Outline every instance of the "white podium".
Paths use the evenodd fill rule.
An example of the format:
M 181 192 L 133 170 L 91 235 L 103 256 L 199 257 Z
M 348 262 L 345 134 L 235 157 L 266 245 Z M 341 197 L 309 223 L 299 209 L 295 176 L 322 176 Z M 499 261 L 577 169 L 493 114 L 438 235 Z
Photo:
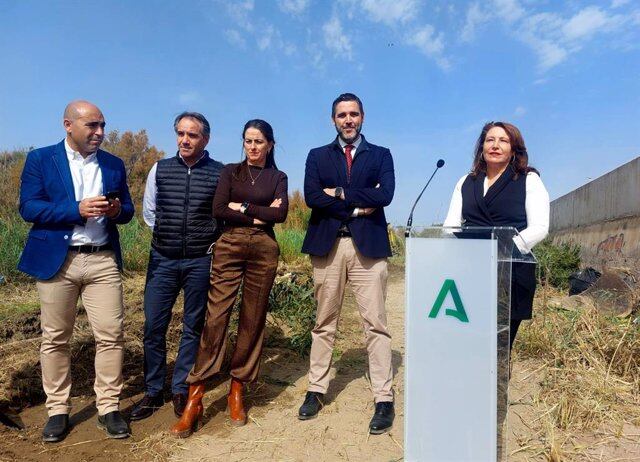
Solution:
M 511 291 L 511 264 L 515 261 L 536 263 L 533 255 L 521 255 L 512 241 L 517 232 L 514 228 L 416 228 L 406 240 L 405 393 L 405 460 L 425 462 L 493 462 L 506 460 L 504 434 L 506 420 L 509 361 L 509 334 Z

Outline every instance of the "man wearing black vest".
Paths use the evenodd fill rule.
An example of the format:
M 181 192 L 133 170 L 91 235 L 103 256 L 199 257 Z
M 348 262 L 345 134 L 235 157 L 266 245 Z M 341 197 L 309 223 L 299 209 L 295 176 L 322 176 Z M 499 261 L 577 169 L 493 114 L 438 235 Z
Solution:
M 220 234 L 212 210 L 213 198 L 223 164 L 212 159 L 205 149 L 210 137 L 210 126 L 204 115 L 193 112 L 183 112 L 175 118 L 174 127 L 177 136 L 178 152 L 176 156 L 158 161 L 149 172 L 143 202 L 143 216 L 146 223 L 153 229 L 153 233 L 144 299 L 144 364 L 145 396 L 132 410 L 131 420 L 140 420 L 150 416 L 163 405 L 163 389 L 167 372 L 166 357 L 166 334 L 172 314 L 172 308 L 181 289 L 184 293 L 183 331 L 173 373 L 171 390 L 175 415 L 181 416 L 187 399 L 188 387 L 185 380 L 194 363 L 205 316 L 208 295 L 212 245 Z

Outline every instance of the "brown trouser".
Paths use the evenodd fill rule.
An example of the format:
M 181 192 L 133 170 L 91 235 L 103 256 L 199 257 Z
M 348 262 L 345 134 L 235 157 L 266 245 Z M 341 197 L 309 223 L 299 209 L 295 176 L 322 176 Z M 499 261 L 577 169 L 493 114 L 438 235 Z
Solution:
M 315 296 L 318 304 L 316 322 L 312 335 L 312 346 L 310 354 L 309 391 L 326 393 L 329 385 L 333 348 L 346 282 L 350 282 L 363 323 L 369 360 L 369 369 L 372 388 L 375 402 L 393 401 L 392 383 L 391 338 L 388 328 L 385 310 L 386 288 L 388 275 L 386 258 L 370 258 L 363 255 L 357 250 L 351 238 L 338 238 L 327 256 L 312 256 Z
M 212 264 L 211 279 L 205 323 L 195 363 L 187 379 L 190 384 L 204 380 L 220 372 L 225 355 L 227 330 L 233 306 L 241 283 L 244 278 L 237 342 L 231 361 L 231 376 L 243 382 L 251 382 L 257 377 L 262 349 L 269 295 L 275 278 L 278 262 L 279 248 L 274 236 L 259 228 L 249 227 L 227 228 L 216 243 Z
M 118 409 L 120 392 L 123 386 L 122 369 L 124 341 L 123 336 L 123 292 L 121 279 L 113 251 L 107 251 L 85 254 L 69 251 L 63 266 L 52 279 L 36 281 L 41 303 L 41 324 L 42 328 L 41 361 L 43 387 L 47 396 L 46 405 L 49 416 L 69 413 L 71 408 L 70 397 L 71 383 L 69 342 L 73 332 L 77 310 L 77 300 L 81 297 L 96 342 L 94 387 L 98 412 L 101 416 Z

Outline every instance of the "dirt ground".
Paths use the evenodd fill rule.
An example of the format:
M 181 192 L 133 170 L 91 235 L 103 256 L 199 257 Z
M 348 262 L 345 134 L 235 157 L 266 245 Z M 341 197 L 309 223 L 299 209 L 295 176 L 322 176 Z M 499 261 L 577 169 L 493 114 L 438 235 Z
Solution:
M 360 321 L 351 296 L 347 295 L 334 356 L 334 374 L 326 405 L 317 419 L 302 422 L 295 417 L 306 392 L 307 360 L 284 348 L 265 347 L 260 377 L 248 390 L 249 423 L 242 428 L 231 427 L 226 418 L 226 396 L 229 381 L 224 378 L 210 384 L 205 397 L 205 426 L 190 438 L 183 440 L 174 439 L 167 431 L 175 419 L 170 402 L 147 420 L 132 423 L 133 436 L 127 440 L 109 440 L 96 426 L 96 412 L 91 394 L 91 383 L 74 386 L 71 434 L 59 444 L 43 444 L 39 436 L 46 419 L 46 410 L 42 404 L 28 408 L 19 415 L 27 430 L 17 431 L 0 425 L 0 461 L 136 461 L 309 461 L 398 461 L 403 459 L 403 416 L 404 282 L 401 270 L 393 270 L 390 278 L 387 306 L 389 324 L 393 337 L 393 364 L 395 376 L 396 418 L 392 432 L 374 437 L 368 434 L 367 427 L 373 411 L 373 404 L 367 373 L 366 351 Z M 509 427 L 507 449 L 510 461 L 640 461 L 640 428 L 627 426 L 618 430 L 613 438 L 609 429 L 555 441 L 546 418 L 547 411 L 535 400 L 544 374 L 543 365 L 533 361 L 519 362 L 516 356 L 510 388 Z M 133 349 L 125 368 L 126 383 L 122 407 L 125 411 L 140 399 L 142 360 L 138 349 Z M 554 452 L 554 447 L 564 447 L 562 456 Z M 131 341 L 140 341 L 134 335 Z M 35 344 L 25 348 L 38 348 Z

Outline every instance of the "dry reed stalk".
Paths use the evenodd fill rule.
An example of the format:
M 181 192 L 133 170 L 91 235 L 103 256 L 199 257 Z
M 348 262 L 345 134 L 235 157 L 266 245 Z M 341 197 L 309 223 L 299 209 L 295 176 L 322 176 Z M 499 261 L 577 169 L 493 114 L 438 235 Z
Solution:
M 547 442 L 547 460 L 562 460 L 581 453 L 584 448 L 576 445 L 572 450 L 564 438 L 598 429 L 617 439 L 624 424 L 640 424 L 640 369 L 638 365 L 640 354 L 640 326 L 625 320 L 601 316 L 595 309 L 578 312 L 565 311 L 542 305 L 536 312 L 540 313 L 531 323 L 526 323 L 515 345 L 518 358 L 529 358 L 535 361 L 544 361 L 547 366 L 543 368 L 540 392 L 534 397 L 534 404 L 545 406 L 546 411 L 533 422 L 546 419 L 543 434 Z M 553 289 L 543 288 L 541 298 L 546 301 L 553 293 Z M 584 454 L 576 460 L 584 460 Z M 535 371 L 526 377 L 536 375 Z

